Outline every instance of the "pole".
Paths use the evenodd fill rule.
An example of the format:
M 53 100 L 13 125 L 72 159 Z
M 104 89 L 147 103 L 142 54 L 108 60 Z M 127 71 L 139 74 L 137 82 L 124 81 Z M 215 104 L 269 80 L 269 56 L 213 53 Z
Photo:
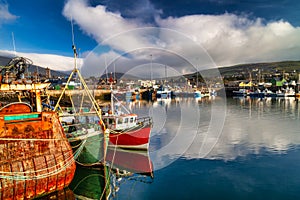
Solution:
M 150 75 L 151 87 L 152 85 L 152 54 L 150 54 L 151 58 L 151 64 L 150 68 L 151 70 Z

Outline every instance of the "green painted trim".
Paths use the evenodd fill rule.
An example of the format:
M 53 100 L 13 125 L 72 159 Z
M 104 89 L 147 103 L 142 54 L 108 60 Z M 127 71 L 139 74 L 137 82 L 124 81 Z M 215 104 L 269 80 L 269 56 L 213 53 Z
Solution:
M 4 116 L 4 120 L 6 121 L 17 120 L 22 120 L 27 119 L 38 118 L 39 116 L 39 114 L 24 114 L 22 115 L 14 115 Z

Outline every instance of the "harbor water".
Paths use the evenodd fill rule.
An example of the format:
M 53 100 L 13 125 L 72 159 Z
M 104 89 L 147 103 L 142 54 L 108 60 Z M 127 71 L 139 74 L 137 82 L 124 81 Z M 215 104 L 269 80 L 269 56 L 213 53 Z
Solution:
M 300 195 L 300 138 L 299 131 L 300 109 L 298 100 L 294 98 L 255 99 L 247 98 L 229 98 L 225 99 L 218 97 L 212 98 L 207 97 L 199 99 L 189 98 L 181 98 L 169 100 L 163 100 L 151 102 L 141 101 L 127 103 L 128 108 L 140 116 L 151 115 L 154 121 L 152 129 L 149 152 L 149 157 L 153 165 L 153 172 L 151 176 L 138 173 L 132 173 L 128 176 L 120 177 L 110 177 L 110 199 L 199 199 L 299 199 Z M 94 187 L 90 183 L 86 187 Z M 72 185 L 79 185 L 73 181 Z M 85 189 L 90 192 L 90 188 Z
M 300 137 L 299 133 L 300 127 L 299 121 L 300 111 L 298 102 L 295 98 L 275 99 L 227 98 L 225 108 L 225 118 L 219 138 L 208 153 L 203 152 L 203 142 L 209 142 L 209 140 L 203 141 L 204 135 L 209 133 L 212 116 L 212 105 L 217 105 L 223 100 L 204 98 L 197 100 L 190 98 L 170 101 L 140 104 L 134 104 L 133 109 L 140 112 L 150 112 L 154 117 L 154 125 L 150 145 L 150 157 L 154 164 L 154 177 L 152 182 L 145 183 L 131 179 L 120 181 L 119 189 L 114 199 L 298 199 L 300 195 L 300 161 L 299 150 Z M 195 124 L 179 124 L 183 121 L 189 123 L 181 117 L 186 117 L 183 112 L 189 107 L 194 108 L 194 104 L 199 107 L 199 122 L 196 136 L 192 136 L 192 141 L 187 142 L 179 134 L 190 138 L 189 127 L 191 132 L 195 132 Z M 184 145 L 189 145 L 185 151 L 178 152 L 179 144 L 172 143 L 178 136 Z M 164 155 L 158 156 L 160 150 L 169 145 L 170 149 Z M 181 126 L 185 126 L 182 131 L 178 130 Z

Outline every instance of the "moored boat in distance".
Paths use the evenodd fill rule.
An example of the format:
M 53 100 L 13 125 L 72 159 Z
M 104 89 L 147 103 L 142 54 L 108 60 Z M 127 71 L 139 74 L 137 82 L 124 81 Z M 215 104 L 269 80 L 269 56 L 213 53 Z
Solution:
M 266 88 L 264 91 L 265 95 L 265 97 L 267 97 L 276 98 L 277 96 L 277 94 Z
M 168 99 L 172 97 L 172 92 L 169 88 L 169 87 L 161 85 L 157 90 L 156 93 L 156 98 L 159 99 Z
M 197 90 L 195 91 L 194 92 L 194 97 L 197 98 L 201 98 L 202 96 L 202 95 L 201 91 Z
M 249 92 L 248 95 L 253 98 L 264 98 L 265 97 L 265 93 L 259 89 L 256 90 L 252 92 Z
M 56 112 L 43 110 L 41 102 L 41 95 L 50 84 L 29 81 L 25 80 L 24 75 L 25 69 L 30 63 L 26 58 L 18 57 L 11 60 L 8 65 L 2 68 L 0 88 L 1 92 L 12 92 L 18 95 L 18 102 L 11 102 L 1 106 L 0 111 L 0 122 L 1 126 L 0 143 L 0 184 L 1 182 L 0 195 L 1 199 L 30 199 L 39 197 L 57 191 L 62 190 L 69 185 L 73 178 L 76 167 L 71 147 L 65 135 Z
M 287 87 L 287 88 L 276 91 L 276 96 L 279 97 L 295 97 L 296 94 L 294 89 L 292 88 Z
M 247 96 L 248 92 L 248 90 L 240 88 L 239 90 L 235 90 L 231 92 L 233 92 L 233 96 L 244 97 L 242 96 Z

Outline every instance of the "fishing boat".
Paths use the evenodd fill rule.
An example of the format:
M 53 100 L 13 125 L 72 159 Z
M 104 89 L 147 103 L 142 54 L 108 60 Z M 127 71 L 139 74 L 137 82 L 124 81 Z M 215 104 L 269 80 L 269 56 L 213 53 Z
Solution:
M 238 90 L 234 90 L 233 92 L 233 96 L 243 97 L 247 96 L 248 92 L 246 89 L 241 88 Z
M 203 97 L 202 93 L 201 92 L 198 88 L 198 74 L 200 73 L 196 73 L 196 86 L 195 84 L 196 90 L 194 92 L 194 98 L 199 98 Z
M 255 90 L 257 91 L 249 92 L 248 95 L 252 98 L 264 98 L 265 96 L 265 92 L 264 92 L 259 89 Z
M 202 96 L 202 95 L 201 91 L 197 90 L 195 91 L 194 92 L 194 97 L 197 98 L 201 98 Z
M 25 70 L 32 62 L 28 59 L 21 57 L 15 57 L 6 66 L 2 67 L 0 79 L 0 89 L 1 93 L 9 93 L 16 96 L 17 100 L 14 102 L 1 102 L 0 115 L 1 132 L 0 135 L 0 199 L 30 199 L 42 196 L 53 192 L 62 190 L 69 185 L 73 178 L 76 167 L 71 147 L 65 135 L 58 116 L 56 112 L 49 110 L 44 110 L 41 103 L 42 101 L 41 96 L 50 84 L 48 83 L 35 82 L 25 79 L 24 74 Z
M 124 107 L 126 113 L 121 110 L 121 104 L 114 104 L 114 93 L 111 86 L 111 99 L 110 108 L 107 112 L 103 112 L 102 118 L 106 128 L 109 130 L 109 146 L 117 146 L 122 148 L 133 149 L 148 149 L 149 145 L 149 141 L 151 130 L 152 125 L 152 121 L 151 117 L 138 117 L 137 114 L 131 113 Z
M 269 97 L 273 98 L 277 97 L 277 94 L 266 88 L 264 91 L 265 95 L 265 97 Z
M 287 88 L 276 91 L 276 96 L 279 97 L 295 97 L 295 93 L 296 94 L 294 89 L 292 88 L 287 87 Z
M 172 92 L 169 88 L 169 87 L 161 85 L 157 90 L 156 94 L 156 98 L 159 99 L 170 99 L 172 96 Z
M 73 45 L 75 64 L 74 68 L 71 73 L 61 94 L 55 105 L 54 109 L 59 113 L 60 120 L 66 133 L 68 139 L 73 149 L 74 156 L 78 164 L 85 166 L 102 165 L 104 161 L 105 153 L 106 149 L 105 140 L 104 134 L 106 129 L 103 123 L 101 114 L 101 110 L 99 106 L 86 84 L 79 70 L 78 70 L 76 62 L 77 54 L 75 45 Z M 76 91 L 72 91 L 67 90 L 69 84 L 74 77 L 77 77 L 78 81 L 83 88 L 84 89 L 76 89 Z M 64 107 L 60 105 L 61 101 L 64 96 L 69 97 L 72 107 Z
M 71 117 L 66 114 L 61 114 L 60 119 L 68 139 L 72 147 L 77 164 L 84 166 L 88 166 L 99 165 L 103 164 L 106 149 L 104 148 L 106 147 L 104 138 L 104 134 L 103 130 L 99 124 L 99 118 L 95 112 L 89 112 L 81 113 L 71 114 L 70 113 Z M 73 118 L 71 124 L 67 119 Z

